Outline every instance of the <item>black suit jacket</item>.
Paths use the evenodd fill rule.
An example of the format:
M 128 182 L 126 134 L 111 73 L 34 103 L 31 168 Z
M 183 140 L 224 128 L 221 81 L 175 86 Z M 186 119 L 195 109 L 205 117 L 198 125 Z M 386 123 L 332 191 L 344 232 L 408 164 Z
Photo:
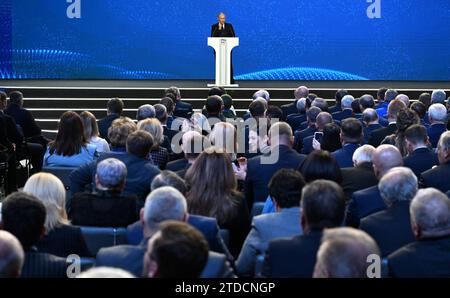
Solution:
M 193 108 L 191 104 L 180 100 L 181 101 L 177 101 L 175 105 L 174 116 L 183 118 L 190 119 L 191 116 L 193 112 Z
M 367 163 L 363 163 L 356 167 L 352 167 L 346 168 L 341 169 L 343 180 L 341 185 L 347 197 L 347 198 L 351 198 L 354 192 L 374 186 L 378 184 L 378 180 L 374 173 L 372 163 L 365 162 Z
M 307 155 L 314 151 L 313 144 L 314 135 L 306 137 L 302 141 L 302 146 L 301 153 Z
M 278 239 L 270 241 L 267 252 L 263 272 L 263 276 L 271 278 L 312 278 L 314 268 L 316 261 L 316 255 L 321 243 L 322 231 L 313 231 L 308 234 L 294 237 L 290 239 Z
M 388 264 L 390 275 L 393 277 L 406 278 L 419 278 L 450 277 L 450 236 L 438 238 L 418 240 L 403 247 L 388 256 Z
M 378 147 L 386 137 L 395 133 L 397 129 L 397 128 L 396 124 L 391 123 L 393 124 L 390 124 L 386 127 L 380 128 L 376 130 L 372 131 L 371 135 L 369 137 L 368 143 L 374 147 Z
M 108 130 L 114 120 L 118 119 L 121 116 L 117 114 L 111 114 L 98 121 L 98 126 L 101 139 L 102 138 L 103 138 L 109 143 L 110 141 L 108 137 Z
M 10 142 L 15 143 L 19 148 L 20 144 L 22 144 L 23 140 L 23 136 L 21 134 L 18 129 L 15 121 L 14 118 L 9 115 L 5 114 L 1 109 L 0 111 L 0 118 L 3 118 L 5 122 L 6 132 L 8 138 Z
M 300 127 L 303 122 L 306 121 L 306 114 L 295 113 L 288 116 L 287 115 L 286 121 L 291 127 L 293 131 L 297 131 Z
M 177 172 L 182 170 L 186 168 L 188 164 L 188 160 L 184 158 L 182 159 L 180 159 L 169 162 L 166 166 L 166 170 L 171 170 L 169 171 Z
M 7 135 L 7 133 L 6 122 L 4 118 L 0 117 L 0 144 L 5 148 L 1 148 L 1 146 L 0 145 L 0 150 L 5 150 L 5 149 L 10 152 L 13 152 L 13 145 L 9 139 Z
M 336 160 L 340 168 L 354 167 L 353 166 L 353 157 L 352 159 L 354 152 L 361 146 L 358 144 L 354 144 L 348 143 L 350 144 L 344 144 L 342 148 L 332 153 L 332 155 Z
M 366 217 L 361 220 L 360 229 L 368 233 L 377 242 L 383 258 L 405 245 L 414 241 L 415 239 L 411 227 L 409 209 L 410 201 L 401 201 L 395 203 L 386 210 L 378 212 Z
M 429 140 L 433 148 L 437 148 L 437 145 L 441 135 L 443 133 L 447 130 L 447 128 L 445 124 L 432 124 L 428 127 L 427 131 L 429 138 Z
M 294 114 L 298 113 L 297 105 L 297 100 L 292 103 L 284 105 L 281 106 L 281 107 L 283 114 L 283 120 L 286 120 L 288 116 Z
M 236 37 L 236 35 L 233 27 L 232 24 L 228 23 L 225 23 L 225 30 L 219 30 L 219 26 L 217 22 L 216 24 L 212 25 L 211 32 L 211 37 Z
M 372 133 L 374 131 L 383 127 L 382 126 L 381 124 L 371 124 L 367 126 L 366 125 L 363 129 L 364 139 L 364 144 L 367 144 Z
M 433 187 L 445 193 L 450 190 L 450 184 L 447 177 L 450 177 L 450 162 L 445 163 L 447 164 L 443 164 L 422 173 L 420 177 L 420 187 L 423 188 Z
M 360 225 L 360 221 L 362 218 L 379 211 L 385 210 L 387 207 L 381 196 L 377 185 L 355 192 L 347 206 L 345 220 L 347 226 L 351 226 L 356 228 Z
M 353 111 L 350 109 L 344 109 L 344 110 L 337 112 L 333 113 L 332 116 L 334 120 L 342 121 L 342 120 L 353 117 L 354 115 Z
M 294 148 L 297 152 L 301 152 L 301 151 L 303 144 L 303 140 L 309 136 L 313 136 L 314 134 L 317 130 L 315 126 L 310 126 L 302 130 L 299 130 L 295 131 L 294 136 Z
M 67 278 L 67 266 L 66 259 L 55 256 L 50 254 L 37 252 L 36 248 L 25 252 L 25 257 L 24 264 L 22 268 L 21 277 L 24 278 Z
M 428 148 L 419 148 L 409 155 L 404 158 L 404 166 L 410 168 L 418 178 L 420 174 L 430 169 L 435 165 L 439 165 L 439 161 L 436 153 Z
M 32 114 L 27 110 L 15 104 L 10 104 L 4 112 L 14 118 L 16 124 L 20 125 L 26 138 L 36 137 L 41 135 L 41 128 L 37 124 Z

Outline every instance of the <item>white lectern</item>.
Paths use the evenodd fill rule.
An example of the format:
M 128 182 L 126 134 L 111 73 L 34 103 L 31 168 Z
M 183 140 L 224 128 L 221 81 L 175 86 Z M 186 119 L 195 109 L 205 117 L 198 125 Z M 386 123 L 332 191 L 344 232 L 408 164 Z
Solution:
M 223 87 L 238 87 L 238 84 L 231 84 L 231 52 L 233 48 L 239 46 L 239 38 L 229 38 L 213 37 L 209 37 L 208 40 L 208 46 L 214 47 L 216 54 L 216 62 L 215 60 L 216 69 L 215 84 L 208 84 L 208 87 L 218 86 Z

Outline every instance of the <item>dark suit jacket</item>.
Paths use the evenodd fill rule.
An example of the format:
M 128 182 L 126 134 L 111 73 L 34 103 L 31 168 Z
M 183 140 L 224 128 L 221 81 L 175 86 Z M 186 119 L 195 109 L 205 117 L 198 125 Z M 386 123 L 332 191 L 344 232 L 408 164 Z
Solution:
M 337 112 L 333 113 L 332 116 L 334 120 L 342 121 L 342 120 L 353 117 L 354 114 L 352 110 L 350 109 L 344 109 L 344 110 Z
M 374 147 L 378 147 L 386 137 L 395 133 L 397 129 L 397 128 L 396 124 L 390 124 L 386 127 L 380 128 L 373 131 L 369 137 L 368 143 Z
M 23 136 L 21 134 L 18 129 L 15 121 L 14 118 L 9 115 L 5 114 L 1 109 L 0 111 L 0 118 L 3 118 L 5 122 L 6 132 L 8 138 L 10 142 L 15 143 L 19 148 L 20 144 L 22 144 L 23 140 Z
M 108 137 L 108 130 L 114 120 L 115 120 L 121 117 L 117 114 L 112 114 L 108 115 L 104 118 L 98 121 L 98 126 L 101 139 L 102 138 L 103 138 L 109 143 L 110 141 Z
M 217 22 L 216 24 L 212 25 L 211 30 L 211 37 L 236 37 L 234 29 L 231 23 L 225 23 L 225 30 L 219 30 L 219 26 Z
M 345 144 L 342 148 L 332 153 L 332 155 L 336 160 L 340 168 L 353 167 L 353 158 L 352 160 L 353 155 L 357 148 L 361 147 L 360 146 L 359 144 Z
M 347 226 L 351 226 L 356 228 L 360 225 L 360 221 L 362 218 L 379 211 L 386 209 L 387 207 L 381 196 L 377 185 L 371 187 L 358 191 L 353 194 L 352 198 L 347 206 L 345 221 Z
M 288 116 L 294 114 L 298 113 L 298 110 L 296 104 L 297 104 L 297 100 L 295 100 L 295 101 L 289 104 L 283 105 L 282 104 L 281 109 L 283 113 L 283 120 L 286 120 Z
M 306 158 L 306 156 L 299 154 L 293 150 L 286 146 L 283 145 L 278 147 L 279 151 L 279 158 L 277 162 L 273 164 L 261 164 L 261 156 L 254 157 L 248 160 L 247 169 L 247 173 L 245 183 L 245 190 L 247 202 L 251 208 L 254 202 L 263 202 L 267 199 L 268 193 L 268 183 L 272 177 L 278 170 L 283 168 L 296 169 L 301 166 Z
M 297 131 L 300 127 L 303 122 L 306 121 L 306 114 L 295 113 L 288 116 L 287 115 L 286 121 L 291 127 L 293 131 Z
M 418 240 L 403 247 L 388 256 L 388 264 L 390 275 L 393 277 L 406 278 L 423 278 L 450 277 L 450 236 L 438 238 Z
M 50 254 L 37 252 L 36 248 L 25 252 L 25 259 L 21 274 L 21 278 L 67 278 L 67 266 L 66 259 L 55 256 Z
M 329 107 L 328 112 L 331 114 L 336 113 L 342 111 L 341 108 L 341 106 L 337 104 L 336 105 Z
M 188 160 L 184 158 L 182 159 L 180 159 L 169 162 L 166 166 L 166 170 L 169 170 L 175 172 L 185 169 L 188 164 Z
M 403 246 L 414 241 L 415 239 L 411 227 L 409 209 L 410 201 L 401 201 L 395 203 L 387 209 L 373 214 L 366 217 L 361 220 L 360 229 L 368 233 L 375 240 L 379 247 L 383 258 L 385 257 Z
M 91 257 L 84 238 L 80 228 L 75 226 L 69 225 L 62 225 L 55 228 L 42 239 L 38 242 L 37 247 L 38 251 L 47 253 L 52 254 L 56 256 L 66 258 L 71 254 L 76 254 L 82 257 Z
M 352 167 L 346 168 L 341 169 L 343 180 L 341 185 L 347 197 L 347 198 L 351 198 L 354 192 L 374 186 L 378 184 L 378 180 L 374 173 L 372 163 L 363 163 L 356 167 Z
M 450 190 L 450 184 L 447 177 L 450 177 L 450 162 L 445 163 L 447 164 L 443 164 L 422 173 L 420 177 L 420 187 L 423 188 L 433 187 L 445 193 Z
M 427 131 L 430 143 L 431 143 L 433 148 L 437 148 L 437 145 L 440 138 L 441 134 L 445 132 L 447 129 L 445 124 L 440 124 L 436 123 L 438 124 L 432 124 L 428 127 Z
M 5 149 L 10 152 L 13 152 L 13 145 L 9 139 L 7 134 L 6 123 L 5 119 L 1 117 L 0 118 L 0 144 L 5 148 L 0 148 L 1 150 L 5 150 Z
M 302 146 L 301 153 L 307 155 L 314 151 L 313 144 L 314 135 L 306 137 L 302 141 Z
M 302 130 L 299 130 L 295 131 L 294 136 L 294 148 L 297 152 L 301 152 L 301 151 L 303 144 L 303 140 L 309 136 L 313 136 L 314 134 L 317 130 L 315 126 L 310 126 Z
M 420 177 L 420 174 L 430 169 L 435 165 L 439 165 L 439 161 L 436 153 L 428 148 L 419 148 L 409 155 L 404 158 L 404 166 L 410 168 L 414 172 L 417 177 Z
M 175 107 L 174 113 L 173 113 L 175 117 L 179 117 L 183 118 L 190 119 L 191 116 L 193 112 L 193 108 L 191 104 L 180 100 L 176 102 Z
M 294 237 L 290 239 L 278 239 L 270 241 L 265 261 L 263 272 L 263 276 L 271 278 L 312 278 L 314 268 L 316 261 L 316 255 L 321 243 L 322 231 L 313 231 L 308 234 Z
M 10 104 L 4 112 L 14 118 L 16 124 L 20 125 L 23 130 L 24 136 L 27 138 L 35 137 L 41 135 L 41 128 L 37 124 L 32 114 L 27 110 L 15 104 Z
M 372 124 L 363 128 L 364 138 L 364 143 L 367 144 L 372 133 L 375 130 L 382 128 L 382 125 L 380 124 Z

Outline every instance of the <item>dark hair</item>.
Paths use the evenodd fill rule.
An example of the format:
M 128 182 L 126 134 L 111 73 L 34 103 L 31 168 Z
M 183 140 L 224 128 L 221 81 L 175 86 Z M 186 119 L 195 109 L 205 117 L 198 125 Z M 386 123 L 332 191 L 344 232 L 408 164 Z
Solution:
M 407 129 L 411 126 L 415 124 L 420 124 L 420 120 L 417 114 L 417 113 L 410 109 L 404 109 L 399 111 L 396 124 L 397 126 L 397 131 L 395 137 L 395 143 L 396 147 L 400 150 L 401 154 L 404 156 L 408 153 L 405 145 L 404 134 Z
M 225 94 L 221 96 L 223 103 L 225 108 L 230 109 L 232 107 L 233 101 L 232 97 L 228 94 Z
M 113 98 L 108 101 L 107 106 L 108 112 L 116 114 L 121 115 L 124 107 L 124 104 L 122 100 L 118 98 Z
M 277 119 L 281 121 L 283 118 L 283 112 L 280 107 L 272 105 L 269 105 L 266 112 L 266 117 L 272 119 Z
M 155 177 L 151 183 L 151 191 L 153 191 L 157 189 L 158 188 L 166 186 L 170 186 L 176 189 L 181 193 L 184 195 L 186 194 L 186 187 L 184 179 L 183 179 L 174 172 L 167 170 L 163 170 L 165 171 L 162 171 L 156 176 Z
M 161 236 L 154 240 L 152 249 L 150 259 L 156 262 L 157 266 L 157 273 L 159 278 L 198 278 L 202 272 L 208 260 L 209 250 L 208 243 L 203 235 L 193 227 L 183 222 L 173 221 L 166 221 L 161 224 Z
M 58 126 L 58 131 L 55 140 L 49 144 L 49 150 L 50 154 L 54 154 L 56 152 L 57 155 L 68 156 L 72 156 L 80 153 L 82 148 L 86 146 L 87 143 L 84 134 L 84 129 L 82 119 L 76 112 L 68 111 L 63 113 L 60 119 Z
M 10 103 L 14 104 L 21 105 L 23 101 L 23 96 L 22 92 L 18 91 L 13 91 L 9 93 L 9 95 Z
M 426 128 L 424 126 L 417 124 L 415 124 L 406 129 L 406 130 L 404 134 L 405 139 L 406 139 L 410 142 L 415 145 L 422 143 L 426 143 L 428 137 Z
M 0 101 L 5 102 L 7 99 L 7 94 L 5 92 L 1 91 L 0 92 Z
M 299 206 L 301 195 L 302 190 L 305 185 L 305 182 L 302 176 L 298 171 L 291 169 L 279 169 L 272 177 L 268 185 L 269 193 L 272 199 L 282 208 L 289 208 Z
M 333 152 L 342 148 L 342 144 L 340 138 L 340 134 L 341 130 L 339 126 L 337 124 L 333 123 L 329 123 L 324 126 L 323 132 L 323 136 L 321 142 L 321 149 L 329 152 Z
M 175 107 L 174 100 L 172 98 L 165 96 L 167 97 L 162 98 L 159 103 L 165 106 L 167 110 L 168 115 L 169 114 L 173 112 Z
M 336 182 L 324 180 L 318 180 L 311 183 L 304 188 L 302 194 L 302 211 L 306 219 L 308 227 L 313 230 L 322 230 L 326 228 L 331 228 L 340 226 L 343 223 L 345 211 L 345 196 L 343 190 Z
M 427 108 L 423 102 L 417 101 L 418 102 L 414 102 L 411 106 L 411 110 L 415 111 L 422 120 L 425 116 L 427 111 Z
M 156 104 L 154 105 L 155 111 L 155 117 L 162 123 L 160 124 L 165 124 L 167 120 L 168 115 L 167 114 L 167 109 L 164 105 L 160 104 Z
M 312 103 L 312 102 L 319 96 L 314 93 L 309 93 L 307 97 L 306 98 L 306 108 L 308 109 L 310 108 Z
M 170 93 L 166 93 L 164 96 L 164 98 L 168 98 L 172 100 L 173 104 L 174 103 L 177 101 L 177 97 L 174 93 L 168 92 Z
M 390 102 L 395 99 L 398 95 L 398 92 L 396 90 L 392 89 L 388 89 L 385 94 L 385 101 Z
M 381 88 L 377 91 L 377 99 L 380 101 L 384 101 L 385 97 L 385 94 L 388 89 L 389 88 L 383 87 Z
M 363 130 L 362 125 L 360 121 L 354 118 L 347 118 L 342 121 L 341 126 L 341 130 L 343 137 L 344 138 L 346 142 L 353 143 L 359 143 L 361 140 L 361 138 Z
M 259 117 L 263 117 L 266 110 L 266 105 L 260 100 L 255 100 L 251 102 L 249 106 L 249 111 L 252 117 L 254 118 Z
M 375 102 L 373 96 L 371 95 L 365 94 L 367 95 L 363 95 L 359 100 L 360 109 L 363 110 L 367 109 L 368 108 L 374 108 L 375 104 Z
M 141 158 L 147 158 L 150 151 L 154 144 L 154 141 L 152 135 L 146 131 L 140 130 L 135 131 L 128 136 L 126 142 L 126 148 L 128 153 L 132 154 Z
M 307 183 L 320 179 L 330 180 L 335 182 L 339 184 L 342 182 L 342 173 L 340 168 L 337 162 L 333 156 L 327 151 L 315 151 L 311 152 L 300 168 L 300 172 L 302 173 L 304 178 Z
M 315 123 L 318 115 L 322 112 L 320 108 L 316 107 L 311 107 L 306 113 L 308 121 L 311 123 Z
M 428 108 L 431 104 L 431 94 L 427 93 L 422 93 L 421 95 L 420 93 L 419 99 L 418 97 L 419 102 L 423 103 L 425 106 L 427 110 Z
M 335 97 L 336 103 L 340 105 L 341 102 L 343 97 L 349 94 L 347 90 L 343 89 L 339 89 L 335 94 Z
M 217 95 L 213 95 L 208 97 L 205 104 L 205 108 L 209 116 L 210 115 L 218 115 L 221 111 L 223 102 L 222 101 L 221 97 Z
M 226 90 L 222 87 L 214 87 L 210 89 L 208 93 L 208 97 L 215 96 L 219 96 L 219 97 L 225 94 L 226 94 Z
M 164 93 L 164 97 L 169 96 L 175 101 L 173 102 L 177 102 L 179 97 L 181 97 L 180 91 L 179 88 L 175 87 L 170 87 L 166 89 Z
M 355 114 L 358 114 L 362 112 L 361 110 L 360 103 L 360 99 L 357 98 L 352 101 L 351 106 L 352 109 Z
M 44 225 L 46 217 L 46 209 L 42 202 L 32 195 L 24 192 L 15 192 L 7 197 L 3 202 L 2 207 L 2 217 L 3 229 L 14 235 L 20 242 L 25 250 L 29 249 L 39 241 L 43 231 L 44 231 Z

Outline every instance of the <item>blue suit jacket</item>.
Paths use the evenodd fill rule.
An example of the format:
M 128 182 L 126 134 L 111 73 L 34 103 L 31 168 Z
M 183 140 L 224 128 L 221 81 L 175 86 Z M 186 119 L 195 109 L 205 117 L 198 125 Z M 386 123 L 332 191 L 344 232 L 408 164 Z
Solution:
M 302 146 L 301 153 L 307 155 L 314 151 L 313 144 L 314 135 L 310 136 L 309 136 L 303 139 L 302 144 Z
M 306 121 L 306 114 L 302 114 L 296 113 L 288 116 L 287 115 L 286 121 L 291 127 L 293 131 L 294 131 L 298 130 L 303 122 Z
M 181 101 L 177 101 L 175 105 L 174 116 L 176 117 L 180 117 L 184 118 L 189 119 L 191 115 L 193 112 L 193 108 L 191 104 L 186 102 Z
M 420 174 L 430 169 L 435 165 L 439 165 L 439 161 L 436 153 L 431 150 L 432 149 L 426 148 L 419 148 L 412 153 L 408 156 L 404 158 L 404 166 L 410 168 L 418 178 Z
M 363 129 L 364 137 L 364 144 L 367 144 L 370 136 L 373 131 L 378 129 L 383 127 L 382 126 L 381 124 L 372 124 L 367 126 L 366 125 Z
M 437 145 L 440 137 L 442 133 L 444 133 L 447 129 L 445 124 L 433 124 L 428 127 L 427 131 L 429 138 L 430 143 L 431 143 L 433 148 L 437 148 Z
M 334 120 L 342 121 L 342 120 L 353 117 L 354 114 L 352 110 L 350 109 L 345 109 L 342 111 L 333 113 L 332 116 Z
M 345 220 L 347 226 L 358 227 L 362 218 L 376 212 L 381 211 L 388 208 L 381 197 L 378 187 L 378 184 L 374 186 L 370 187 L 353 193 L 352 198 L 347 206 Z
M 450 175 L 450 162 L 447 162 L 427 171 L 423 172 L 420 177 L 420 187 L 423 188 L 433 187 L 445 193 L 450 190 L 450 184 L 448 178 Z
M 354 153 L 356 149 L 360 147 L 360 145 L 358 144 L 345 144 L 342 148 L 332 153 L 332 155 L 336 160 L 340 168 L 353 167 L 353 162 L 352 158 Z

